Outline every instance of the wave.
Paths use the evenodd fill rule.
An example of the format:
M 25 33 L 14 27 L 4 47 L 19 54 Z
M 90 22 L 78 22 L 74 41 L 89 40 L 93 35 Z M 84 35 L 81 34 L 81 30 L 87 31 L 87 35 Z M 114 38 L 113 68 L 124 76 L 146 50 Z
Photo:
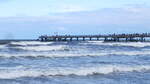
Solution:
M 54 45 L 56 46 L 53 45 L 51 46 L 33 46 L 19 47 L 14 48 L 16 49 L 20 49 L 30 51 L 45 51 L 58 50 L 63 50 L 67 47 L 63 45 Z
M 21 41 L 19 42 L 11 42 L 10 45 L 15 45 L 13 46 L 17 45 L 20 46 L 18 45 L 22 46 L 33 45 L 46 45 L 54 43 L 52 42 L 45 42 L 33 41 Z
M 140 47 L 138 48 L 146 47 L 150 46 L 150 42 L 110 42 L 96 41 L 89 41 L 85 42 L 80 42 L 79 44 L 87 45 L 88 44 L 96 45 L 111 46 L 121 46 L 136 47 Z M 9 43 L 9 45 L 16 46 L 23 46 L 38 45 L 46 45 L 44 46 L 51 44 L 55 42 L 46 42 L 32 41 L 21 41 L 19 42 L 13 42 Z
M 119 56 L 131 56 L 146 55 L 150 55 L 150 51 L 127 51 L 129 52 L 119 51 L 117 52 L 115 51 L 111 52 L 107 52 L 95 53 L 74 53 L 76 52 L 72 53 L 63 52 L 55 53 L 57 52 L 47 53 L 49 52 L 45 53 L 33 53 L 35 52 L 29 53 L 29 52 L 18 54 L 13 54 L 11 53 L 12 54 L 4 53 L 0 53 L 0 57 L 7 57 L 5 58 L 14 57 L 77 57 L 92 56 L 112 56 L 110 55 Z
M 139 48 L 144 47 L 150 46 L 150 42 L 110 42 L 96 41 L 89 41 L 85 43 L 79 43 L 85 45 L 89 44 L 98 45 L 111 46 L 122 46 L 135 47 L 141 47 Z
M 102 65 L 104 66 L 91 67 L 87 67 L 71 68 L 63 68 L 59 67 L 44 69 L 40 69 L 24 68 L 20 68 L 14 69 L 14 68 L 12 69 L 0 70 L 0 79 L 12 79 L 24 77 L 34 77 L 47 76 L 45 77 L 52 76 L 67 76 L 71 75 L 82 76 L 93 75 L 108 74 L 114 73 L 125 72 L 135 72 L 133 71 L 139 72 L 148 71 L 150 70 L 150 66 L 146 65 L 136 66 L 125 66 L 109 65 L 104 65 L 106 66 Z
M 4 49 L 6 46 L 7 45 L 0 45 L 0 49 Z

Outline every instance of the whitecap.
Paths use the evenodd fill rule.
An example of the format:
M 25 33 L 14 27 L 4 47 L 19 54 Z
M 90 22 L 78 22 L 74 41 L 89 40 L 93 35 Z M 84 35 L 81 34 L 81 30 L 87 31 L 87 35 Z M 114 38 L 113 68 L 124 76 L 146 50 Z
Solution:
M 12 57 L 77 57 L 92 56 L 108 56 L 112 55 L 116 56 L 114 55 L 120 56 L 118 55 L 123 56 L 123 55 L 126 56 L 130 56 L 145 55 L 150 55 L 150 51 L 125 51 L 127 52 L 123 51 L 110 51 L 108 52 L 99 52 L 89 53 L 85 52 L 87 53 L 77 52 L 78 53 L 72 52 L 56 52 L 58 53 L 54 52 L 38 53 L 35 52 L 29 53 L 30 52 L 17 54 L 10 53 L 12 54 L 6 53 L 0 53 L 0 57 L 9 57 L 7 58 Z
M 0 49 L 4 49 L 6 46 L 7 45 L 0 45 Z
M 52 42 L 45 42 L 33 41 L 21 41 L 17 42 L 12 42 L 9 44 L 14 45 L 19 45 L 23 46 L 32 45 L 46 45 L 54 43 Z
M 85 45 L 90 44 L 97 45 L 101 45 L 108 46 L 106 45 L 111 46 L 124 46 L 137 47 L 143 47 L 150 46 L 150 43 L 148 42 L 110 42 L 96 41 L 89 41 L 85 43 L 79 43 Z
M 133 66 L 117 65 L 119 66 L 115 65 L 105 65 L 101 66 L 89 67 L 85 67 L 71 68 L 59 67 L 44 69 L 26 69 L 22 68 L 22 69 L 2 70 L 0 72 L 1 76 L 0 74 L 0 79 L 12 79 L 24 77 L 33 77 L 48 76 L 46 77 L 51 76 L 66 76 L 70 75 L 85 76 L 89 75 L 102 74 L 110 74 L 116 72 L 114 73 L 123 72 L 132 72 L 136 71 L 137 72 L 141 72 L 150 70 L 150 66 L 146 65 Z
M 53 45 L 51 46 L 32 46 L 18 47 L 14 47 L 17 49 L 21 49 L 29 51 L 45 51 L 58 50 L 63 50 L 67 47 L 63 45 Z

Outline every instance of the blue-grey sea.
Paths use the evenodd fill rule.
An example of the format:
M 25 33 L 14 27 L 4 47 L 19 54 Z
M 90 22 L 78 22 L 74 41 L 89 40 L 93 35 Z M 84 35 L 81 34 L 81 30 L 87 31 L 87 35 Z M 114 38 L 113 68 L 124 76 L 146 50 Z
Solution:
M 67 42 L 50 42 L 28 41 L 23 41 L 13 42 L 14 41 L 4 44 L 0 44 L 0 84 L 150 84 L 150 43 L 146 42 L 112 42 L 92 41 L 83 41 L 75 42 L 77 41 Z

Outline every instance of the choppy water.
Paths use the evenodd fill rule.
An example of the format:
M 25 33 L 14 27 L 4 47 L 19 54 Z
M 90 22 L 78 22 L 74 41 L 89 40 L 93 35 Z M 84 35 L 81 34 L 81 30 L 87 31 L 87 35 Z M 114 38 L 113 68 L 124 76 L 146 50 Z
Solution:
M 0 84 L 85 84 L 140 84 L 150 84 L 150 43 L 139 43 L 141 42 L 136 43 L 132 42 L 126 43 L 104 43 L 100 41 L 75 42 L 49 42 L 23 41 L 18 42 L 12 42 L 5 44 L 0 44 Z

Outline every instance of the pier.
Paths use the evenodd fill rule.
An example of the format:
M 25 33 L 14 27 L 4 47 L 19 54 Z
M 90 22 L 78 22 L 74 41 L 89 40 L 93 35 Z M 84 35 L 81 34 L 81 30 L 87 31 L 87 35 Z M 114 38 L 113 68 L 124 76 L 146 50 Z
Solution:
M 146 33 L 138 34 L 140 33 L 136 33 L 132 34 L 115 34 L 99 35 L 53 35 L 49 36 L 47 35 L 43 35 L 39 37 L 39 40 L 44 42 L 47 41 L 97 41 L 101 40 L 107 42 L 111 41 L 112 42 L 146 42 L 150 41 L 150 33 Z

